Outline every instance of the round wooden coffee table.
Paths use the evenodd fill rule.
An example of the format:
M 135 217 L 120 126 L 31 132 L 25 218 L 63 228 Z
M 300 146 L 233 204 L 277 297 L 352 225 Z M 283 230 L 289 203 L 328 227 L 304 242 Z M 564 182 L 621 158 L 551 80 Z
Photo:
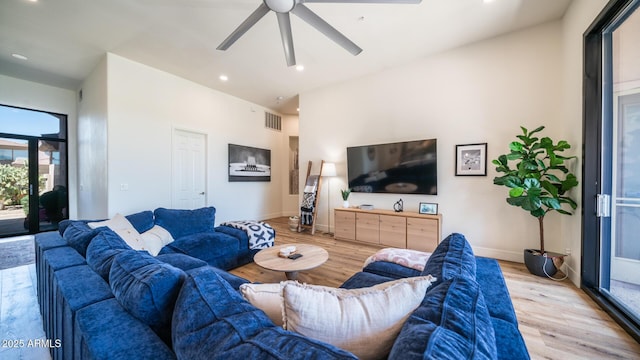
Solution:
M 303 271 L 312 269 L 321 265 L 327 261 L 329 256 L 326 250 L 318 246 L 307 244 L 287 244 L 283 245 L 278 245 L 259 251 L 254 257 L 254 262 L 265 269 L 284 272 L 288 280 L 295 280 L 299 271 Z M 294 260 L 278 256 L 280 249 L 288 246 L 295 246 L 297 254 L 302 254 L 303 256 Z

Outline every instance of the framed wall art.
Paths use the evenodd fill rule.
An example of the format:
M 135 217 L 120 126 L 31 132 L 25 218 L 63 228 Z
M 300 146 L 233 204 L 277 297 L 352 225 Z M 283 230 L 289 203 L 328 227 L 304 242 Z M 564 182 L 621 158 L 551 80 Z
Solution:
M 487 176 L 487 143 L 479 143 L 477 144 L 472 144 L 456 145 L 456 159 L 455 176 Z
M 270 181 L 271 177 L 271 151 L 267 149 L 263 149 L 239 145 L 229 144 L 228 147 L 229 169 L 228 182 L 235 182 L 264 181 Z

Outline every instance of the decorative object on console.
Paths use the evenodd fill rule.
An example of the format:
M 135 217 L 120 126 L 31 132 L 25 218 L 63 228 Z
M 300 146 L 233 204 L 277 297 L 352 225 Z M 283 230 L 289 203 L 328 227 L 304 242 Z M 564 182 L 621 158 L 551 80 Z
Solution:
M 456 169 L 455 176 L 486 176 L 487 152 L 487 143 L 474 144 L 456 145 Z
M 403 210 L 403 200 L 401 199 L 399 199 L 394 205 L 393 207 L 395 212 L 402 212 Z
M 262 149 L 239 145 L 229 144 L 228 148 L 229 169 L 228 182 L 234 182 L 261 181 L 271 181 L 271 151 L 267 149 Z
M 419 213 L 421 214 L 425 214 L 436 215 L 438 212 L 438 204 L 436 203 L 432 203 L 420 202 L 419 207 Z
M 370 204 L 361 204 L 359 207 L 360 209 L 365 210 L 374 210 L 374 205 Z
M 566 204 L 574 211 L 577 207 L 577 203 L 567 192 L 578 185 L 577 177 L 566 168 L 565 161 L 575 159 L 576 156 L 566 157 L 558 153 L 571 148 L 570 144 L 564 139 L 555 144 L 549 137 L 538 138 L 533 135 L 543 130 L 544 125 L 530 131 L 521 126 L 523 134 L 516 137 L 520 140 L 509 143 L 510 153 L 501 155 L 491 162 L 496 166 L 496 171 L 505 175 L 495 177 L 493 181 L 495 185 L 501 185 L 510 188 L 509 196 L 506 200 L 510 205 L 522 208 L 538 219 L 539 225 L 539 233 L 540 249 L 524 249 L 525 264 L 530 272 L 536 275 L 551 277 L 563 263 L 564 254 L 552 253 L 544 250 L 544 229 L 543 222 L 546 214 L 552 211 L 567 215 L 573 214 L 561 207 Z M 510 168 L 509 161 L 516 161 L 514 168 Z
M 348 199 L 351 192 L 351 189 L 345 189 L 347 190 L 341 189 L 341 195 L 343 199 L 343 208 L 349 208 L 349 203 Z

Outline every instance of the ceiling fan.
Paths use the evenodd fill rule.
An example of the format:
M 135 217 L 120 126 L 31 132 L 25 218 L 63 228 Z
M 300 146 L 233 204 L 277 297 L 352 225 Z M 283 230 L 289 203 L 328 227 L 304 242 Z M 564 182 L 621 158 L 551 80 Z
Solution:
M 242 23 L 216 48 L 219 50 L 226 50 L 232 45 L 263 17 L 270 11 L 274 11 L 277 17 L 287 63 L 288 67 L 296 64 L 293 42 L 290 18 L 290 13 L 292 13 L 306 22 L 352 54 L 357 55 L 363 50 L 303 4 L 305 3 L 373 3 L 404 4 L 416 4 L 421 2 L 421 0 L 263 0 L 262 4 Z

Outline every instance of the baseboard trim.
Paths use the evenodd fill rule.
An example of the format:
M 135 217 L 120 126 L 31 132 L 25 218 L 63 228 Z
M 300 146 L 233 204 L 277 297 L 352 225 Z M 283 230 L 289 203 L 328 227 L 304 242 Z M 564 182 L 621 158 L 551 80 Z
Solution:
M 474 254 L 477 256 L 493 258 L 508 261 L 520 263 L 524 263 L 523 255 L 523 251 L 517 252 L 490 248 L 480 247 L 473 247 Z

